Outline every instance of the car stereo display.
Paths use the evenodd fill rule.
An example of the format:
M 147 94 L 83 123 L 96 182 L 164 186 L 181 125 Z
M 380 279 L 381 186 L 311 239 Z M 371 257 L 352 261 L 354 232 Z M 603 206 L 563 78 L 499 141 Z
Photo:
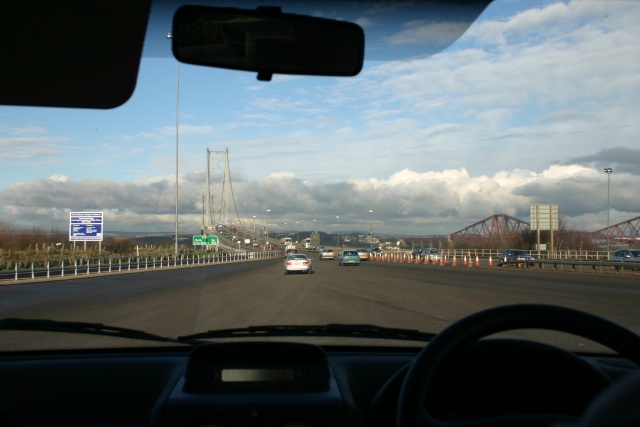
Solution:
M 310 344 L 271 342 L 236 342 L 206 344 L 196 347 L 191 353 L 185 374 L 185 384 L 183 390 L 188 393 L 211 393 L 233 391 L 325 391 L 329 389 L 330 372 L 326 355 L 321 348 Z
M 242 368 L 240 369 L 222 369 L 220 375 L 221 381 L 225 383 L 248 382 L 290 382 L 294 380 L 294 369 L 256 369 Z

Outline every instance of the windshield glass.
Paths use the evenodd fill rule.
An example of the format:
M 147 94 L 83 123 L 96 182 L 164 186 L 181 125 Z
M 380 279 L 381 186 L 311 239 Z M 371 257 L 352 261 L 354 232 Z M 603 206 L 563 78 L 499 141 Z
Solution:
M 633 176 L 639 175 L 640 3 L 628 1 L 503 1 L 491 2 L 467 28 L 463 14 L 426 15 L 379 1 L 357 11 L 331 2 L 305 9 L 310 15 L 356 22 L 365 31 L 364 69 L 356 77 L 322 77 L 274 74 L 271 81 L 258 81 L 256 73 L 178 63 L 171 54 L 171 7 L 153 5 L 134 93 L 121 107 L 105 109 L 0 106 L 0 201 L 0 317 L 105 323 L 171 338 L 216 329 L 269 325 L 369 324 L 435 333 L 472 312 L 502 304 L 549 303 L 587 310 L 640 333 L 637 309 L 640 297 L 635 266 L 609 259 L 617 250 L 638 247 L 640 201 Z M 0 331 L 0 350 L 145 345 L 140 339 L 126 345 L 119 339 L 47 332 Z M 283 274 L 284 256 L 293 249 L 313 260 L 309 274 Z M 563 347 L 600 351 L 578 338 L 556 337 Z M 499 256 L 509 250 L 529 257 L 525 263 Z M 283 11 L 302 12 L 295 1 L 282 3 Z M 359 255 L 358 262 L 342 263 L 341 255 Z M 334 251 L 335 257 L 321 257 L 320 247 Z M 328 337 L 322 343 L 339 344 L 345 341 Z M 458 38 L 450 45 L 439 38 Z

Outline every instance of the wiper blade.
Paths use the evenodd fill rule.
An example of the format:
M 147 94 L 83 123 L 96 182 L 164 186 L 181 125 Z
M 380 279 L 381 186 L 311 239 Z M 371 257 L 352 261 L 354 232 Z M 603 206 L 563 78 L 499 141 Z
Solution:
M 288 337 L 337 337 L 387 339 L 411 341 L 428 341 L 434 338 L 436 334 L 407 329 L 394 328 L 365 324 L 328 324 L 326 325 L 298 325 L 252 326 L 245 328 L 241 328 L 214 330 L 178 337 L 178 341 L 186 341 L 202 339 L 223 338 Z
M 66 321 L 60 321 L 40 319 L 6 318 L 0 320 L 0 330 L 36 331 L 51 332 L 58 332 L 80 334 L 89 334 L 122 338 L 166 342 L 178 342 L 174 339 L 160 336 L 137 330 L 113 326 L 109 326 L 97 323 Z

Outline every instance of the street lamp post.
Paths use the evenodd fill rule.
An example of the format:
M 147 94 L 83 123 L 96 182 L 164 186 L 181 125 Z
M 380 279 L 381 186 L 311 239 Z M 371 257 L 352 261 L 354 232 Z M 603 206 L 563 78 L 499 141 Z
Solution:
M 297 235 L 297 239 L 296 239 L 298 243 L 300 242 L 299 237 L 299 221 L 296 221 L 296 227 Z
M 179 131 L 179 63 L 180 62 L 176 61 L 176 129 L 176 140 L 175 159 L 176 157 L 175 172 L 176 175 L 175 180 L 175 255 L 177 256 L 179 252 L 178 237 L 178 202 L 179 204 L 178 190 L 179 186 L 178 185 L 179 181 L 178 174 L 178 165 Z M 167 33 L 166 38 L 168 39 L 172 39 L 172 33 Z
M 372 229 L 372 217 L 373 211 L 371 210 L 369 210 L 370 216 L 370 244 L 372 248 L 373 246 Z
M 607 252 L 611 251 L 610 250 L 610 232 L 609 228 L 610 222 L 610 177 L 613 171 L 613 169 L 609 167 L 610 168 L 604 168 L 604 171 L 607 175 Z
M 269 225 L 269 212 L 272 210 L 268 209 L 266 211 L 267 215 L 266 226 L 266 233 L 265 240 L 266 238 L 265 246 L 265 250 L 269 245 L 269 233 L 268 229 Z
M 256 247 L 255 246 L 256 240 L 256 215 L 253 215 L 253 233 L 252 248 Z
M 340 241 L 339 230 L 338 228 L 337 239 L 337 245 L 339 249 L 340 246 Z M 336 216 L 336 219 L 338 220 L 341 218 L 338 216 Z

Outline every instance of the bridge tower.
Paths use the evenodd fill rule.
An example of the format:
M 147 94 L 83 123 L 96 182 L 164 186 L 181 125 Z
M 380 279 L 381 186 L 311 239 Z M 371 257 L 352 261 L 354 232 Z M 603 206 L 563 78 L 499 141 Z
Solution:
M 231 199 L 231 188 L 229 164 L 228 148 L 223 151 L 212 151 L 207 148 L 206 153 L 206 193 L 204 207 L 204 220 L 203 229 L 206 234 L 213 234 L 216 223 L 229 224 L 229 217 L 228 215 L 229 205 L 234 202 Z

